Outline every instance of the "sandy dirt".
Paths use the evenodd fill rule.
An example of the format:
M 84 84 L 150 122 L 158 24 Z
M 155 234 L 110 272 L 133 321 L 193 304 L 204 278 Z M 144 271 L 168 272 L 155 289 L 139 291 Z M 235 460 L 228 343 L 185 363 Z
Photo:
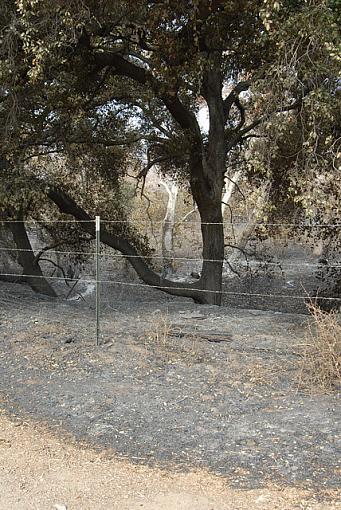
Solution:
M 329 510 L 341 508 L 341 504 L 335 503 L 336 491 L 324 494 L 324 502 L 317 501 L 311 492 L 286 487 L 271 487 L 248 491 L 230 490 L 223 479 L 212 475 L 204 471 L 191 472 L 182 474 L 136 465 L 104 455 L 56 437 L 42 426 L 35 425 L 30 422 L 12 421 L 3 414 L 0 418 L 0 508 L 18 510 L 66 510 L 87 509 L 154 510 L 234 510 L 255 509 L 264 510 L 283 509 Z

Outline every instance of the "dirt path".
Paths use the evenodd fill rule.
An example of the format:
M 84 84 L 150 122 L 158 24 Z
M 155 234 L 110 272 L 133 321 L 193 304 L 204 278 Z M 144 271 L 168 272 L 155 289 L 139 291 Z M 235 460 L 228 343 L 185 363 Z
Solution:
M 0 508 L 18 510 L 65 510 L 86 510 L 90 509 L 103 510 L 142 510 L 232 510 L 255 509 L 264 510 L 283 509 L 329 510 L 341 508 L 340 504 L 329 502 L 317 502 L 311 492 L 276 487 L 246 491 L 230 490 L 222 479 L 202 471 L 178 474 L 131 464 L 114 458 L 107 458 L 103 455 L 59 439 L 42 427 L 26 422 L 11 421 L 2 414 L 0 421 Z

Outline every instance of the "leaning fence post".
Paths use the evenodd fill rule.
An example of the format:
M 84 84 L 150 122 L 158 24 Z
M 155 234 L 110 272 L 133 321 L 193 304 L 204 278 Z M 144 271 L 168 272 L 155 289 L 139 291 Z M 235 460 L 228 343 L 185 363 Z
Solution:
M 100 267 L 99 262 L 100 240 L 100 215 L 95 217 L 96 241 L 96 251 L 95 255 L 96 267 L 96 345 L 98 346 L 100 342 L 99 336 L 100 334 Z

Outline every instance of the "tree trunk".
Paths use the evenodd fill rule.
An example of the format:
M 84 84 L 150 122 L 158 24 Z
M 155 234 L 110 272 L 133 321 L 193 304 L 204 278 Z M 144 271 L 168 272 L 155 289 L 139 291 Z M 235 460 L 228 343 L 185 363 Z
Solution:
M 197 157 L 197 151 L 192 154 L 192 163 L 196 168 L 196 174 L 193 170 L 194 177 L 191 182 L 191 190 L 194 198 L 197 204 L 201 220 L 202 243 L 203 247 L 202 254 L 202 266 L 201 277 L 198 282 L 200 287 L 200 295 L 196 301 L 203 304 L 221 305 L 222 275 L 224 256 L 224 229 L 221 203 L 223 186 L 224 184 L 223 175 L 224 164 L 221 165 L 223 169 L 217 174 L 207 160 Z
M 174 258 L 174 238 L 175 216 L 176 206 L 178 191 L 178 185 L 174 182 L 168 182 L 161 180 L 161 183 L 167 191 L 168 197 L 167 207 L 162 229 L 162 246 L 163 268 L 163 276 L 167 277 L 175 272 L 173 256 Z
M 56 293 L 44 276 L 38 262 L 37 262 L 29 239 L 25 227 L 24 221 L 20 220 L 8 223 L 9 229 L 12 234 L 14 242 L 18 250 L 18 254 L 17 260 L 23 270 L 23 275 L 27 275 L 19 280 L 28 283 L 35 292 L 47 295 L 53 297 L 57 297 Z
M 228 206 L 229 202 L 230 201 L 234 190 L 240 179 L 242 175 L 242 171 L 241 170 L 237 170 L 232 176 L 232 177 L 226 180 L 222 201 L 222 214 L 223 218 L 224 216 L 225 211 Z
M 203 78 L 202 93 L 207 103 L 209 114 L 209 124 L 208 143 L 205 149 L 201 141 L 193 141 L 190 164 L 191 170 L 191 188 L 193 196 L 197 204 L 201 220 L 201 224 L 203 248 L 203 260 L 201 277 L 199 281 L 201 292 L 200 302 L 208 304 L 221 305 L 222 297 L 222 275 L 224 256 L 224 232 L 222 210 L 222 199 L 224 180 L 226 156 L 224 106 L 222 96 L 222 85 L 221 56 L 218 52 L 211 55 Z
M 205 304 L 221 305 L 222 274 L 224 255 L 224 236 L 223 221 L 221 209 L 221 197 L 218 198 L 215 204 L 211 204 L 211 206 L 199 209 L 202 225 L 203 259 L 201 277 L 199 281 L 202 289 L 201 295 L 199 302 Z

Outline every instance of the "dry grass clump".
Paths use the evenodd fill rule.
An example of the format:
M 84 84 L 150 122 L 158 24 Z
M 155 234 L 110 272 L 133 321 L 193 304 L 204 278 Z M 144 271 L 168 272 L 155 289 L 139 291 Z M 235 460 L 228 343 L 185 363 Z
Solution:
M 197 338 L 195 329 L 192 333 L 184 332 L 178 327 L 174 326 L 168 314 L 162 313 L 154 313 L 152 324 L 144 333 L 141 338 L 146 349 L 153 352 L 154 356 L 158 354 L 167 361 L 176 361 L 178 360 L 196 362 L 201 356 L 198 351 Z
M 340 314 L 334 311 L 330 313 L 323 311 L 314 304 L 309 304 L 309 310 L 313 319 L 308 326 L 306 336 L 306 343 L 303 348 L 301 363 L 301 368 L 299 378 L 300 386 L 312 390 L 318 389 L 327 392 L 341 386 L 341 325 Z
M 261 386 L 272 386 L 279 376 L 280 370 L 278 365 L 270 364 L 263 361 L 258 360 L 254 360 L 249 362 L 244 371 L 243 377 L 244 379 L 250 387 Z
M 161 314 L 155 314 L 152 326 L 149 330 L 145 332 L 144 339 L 146 344 L 150 344 L 156 347 L 165 347 L 169 344 L 169 339 L 172 333 L 172 324 L 170 319 L 167 314 L 159 313 Z

